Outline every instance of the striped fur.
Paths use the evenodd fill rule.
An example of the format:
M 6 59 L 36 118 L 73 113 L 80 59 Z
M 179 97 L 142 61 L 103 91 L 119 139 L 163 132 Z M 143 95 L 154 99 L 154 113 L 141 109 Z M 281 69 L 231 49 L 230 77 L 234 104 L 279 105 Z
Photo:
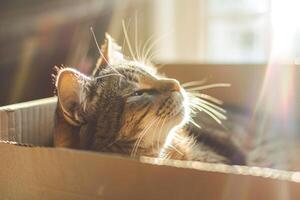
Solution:
M 83 149 L 95 151 L 119 153 L 126 154 L 134 157 L 142 155 L 166 158 L 237 164 L 244 164 L 243 158 L 236 161 L 233 157 L 234 152 L 239 152 L 239 157 L 243 157 L 237 147 L 232 143 L 229 137 L 220 142 L 216 137 L 215 143 L 213 136 L 208 137 L 209 133 L 204 134 L 202 130 L 193 126 L 189 121 L 190 117 L 190 109 L 189 100 L 186 93 L 177 80 L 165 78 L 158 74 L 152 69 L 145 66 L 139 62 L 127 60 L 119 56 L 111 56 L 120 52 L 113 49 L 111 38 L 107 38 L 107 42 L 102 47 L 104 57 L 100 59 L 92 76 L 88 77 L 73 69 L 67 68 L 60 70 L 55 81 L 59 100 L 56 113 L 56 122 L 54 134 L 54 146 Z M 166 146 L 166 138 L 176 132 L 172 145 Z M 121 60 L 112 60 L 111 57 L 117 57 Z

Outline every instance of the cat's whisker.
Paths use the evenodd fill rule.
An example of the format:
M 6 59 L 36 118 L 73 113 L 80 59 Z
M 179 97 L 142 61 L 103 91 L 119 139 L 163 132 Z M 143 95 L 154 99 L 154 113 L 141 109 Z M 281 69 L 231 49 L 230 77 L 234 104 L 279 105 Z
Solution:
M 156 44 L 161 40 L 168 35 L 170 34 L 168 33 L 166 33 L 162 35 L 150 44 L 144 56 L 142 57 L 147 60 L 148 60 L 148 55 Z
M 150 44 L 151 41 L 155 36 L 153 33 L 146 41 L 143 46 L 142 49 L 141 56 L 142 60 L 145 60 L 145 55 L 144 57 L 145 53 L 146 49 L 147 49 L 149 44 Z
M 184 155 L 182 152 L 173 145 L 171 144 L 169 144 L 169 148 L 170 147 L 176 151 L 178 153 L 182 155 Z
M 154 145 L 155 137 L 158 135 L 155 134 L 158 128 L 162 118 L 159 118 L 158 122 L 157 122 L 154 130 L 152 135 L 152 139 L 151 146 L 153 152 L 154 150 Z
M 202 108 L 203 109 L 205 109 L 212 113 L 220 119 L 225 120 L 228 118 L 223 114 L 211 107 L 205 104 L 196 104 L 193 106 L 197 107 L 198 106 Z
M 121 140 L 121 137 L 117 137 L 115 140 L 105 146 L 105 148 L 109 148 L 110 147 Z
M 189 121 L 191 123 L 196 126 L 196 127 L 201 129 L 201 126 L 199 125 L 191 118 Z
M 102 59 L 106 62 L 109 67 L 111 67 L 111 69 L 112 69 L 117 73 L 123 77 L 125 77 L 117 71 L 105 57 L 102 52 L 97 40 L 93 29 L 94 28 L 90 27 L 90 30 L 92 34 L 94 40 L 97 48 L 99 52 L 99 55 L 100 53 Z
M 133 151 L 133 157 L 135 157 L 137 153 L 139 146 L 142 140 L 150 128 L 157 120 L 155 120 L 140 133 L 138 138 L 134 146 Z
M 137 49 L 138 53 L 138 61 L 145 64 L 145 63 L 142 57 L 142 46 L 143 48 L 142 43 L 139 39 L 138 50 Z
M 126 41 L 124 36 L 123 38 L 122 45 L 122 49 L 125 49 L 125 46 L 126 42 L 125 44 Z M 124 55 L 123 55 L 124 57 L 126 56 Z
M 158 50 L 154 52 L 148 56 L 147 61 L 151 63 L 154 58 L 156 58 L 156 57 L 161 51 L 162 50 Z
M 152 122 L 147 125 L 139 135 L 137 140 L 136 143 L 135 143 L 131 154 L 132 154 L 133 157 L 135 157 L 138 150 L 139 145 L 143 138 L 146 134 L 147 132 L 150 128 L 159 118 L 155 118 L 155 119 L 151 121 Z
M 138 14 L 136 10 L 135 15 L 135 47 L 136 55 L 139 62 L 140 58 L 140 54 L 138 46 L 138 18 L 137 20 Z
M 133 52 L 130 42 L 128 35 L 128 33 L 126 27 L 125 22 L 123 19 L 122 22 L 123 31 L 127 45 L 133 60 L 137 61 L 137 60 Z
M 174 139 L 180 140 L 178 141 L 184 140 L 184 137 L 178 134 L 174 134 Z
M 137 139 L 136 142 L 135 142 L 131 153 L 131 157 L 135 157 L 135 155 L 138 149 L 139 141 L 142 136 L 145 129 L 143 129 L 143 131 L 139 134 Z
M 181 84 L 182 87 L 185 88 L 193 86 L 197 86 L 202 85 L 207 81 L 207 79 L 203 79 L 203 80 L 196 81 L 192 81 Z
M 185 88 L 195 86 L 199 86 L 204 84 L 207 80 L 208 79 L 201 79 L 203 80 L 196 81 L 192 81 L 186 82 L 181 84 L 182 87 Z
M 200 111 L 203 111 L 204 112 L 217 122 L 218 124 L 222 124 L 221 120 L 210 111 L 202 107 L 198 106 L 193 106 Z
M 106 74 L 106 75 L 95 77 L 96 80 L 99 79 L 112 76 L 121 76 L 122 78 L 122 75 L 118 74 Z
M 109 65 L 111 65 L 108 61 L 103 54 L 96 38 L 94 31 L 92 27 L 90 27 L 90 30 L 92 34 L 94 40 L 97 48 L 99 52 L 99 55 L 100 53 L 102 60 L 103 58 L 105 62 Z
M 190 105 L 192 110 L 196 109 L 200 111 L 204 112 L 217 122 L 217 123 L 222 124 L 221 120 L 225 120 L 228 118 L 222 113 L 226 113 L 226 110 L 216 105 L 201 98 L 202 95 L 198 94 L 191 93 L 187 93 L 190 98 Z M 189 120 L 192 122 L 193 124 L 193 120 Z
M 164 153 L 160 155 L 160 159 L 167 160 L 170 158 L 170 152 L 166 152 L 168 153 Z
M 153 53 L 149 55 L 149 54 L 152 50 L 154 46 L 155 46 L 157 42 L 150 44 L 148 49 L 143 57 L 144 60 L 150 60 L 154 53 Z
M 229 87 L 232 85 L 228 83 L 217 83 L 215 84 L 211 84 L 197 87 L 186 89 L 186 90 L 190 92 L 191 91 L 199 91 L 212 88 L 228 87 Z
M 190 108 L 193 110 L 192 108 L 196 106 L 204 107 L 210 109 L 208 110 L 212 111 L 222 114 L 222 113 L 226 113 L 226 110 L 222 108 L 207 101 L 193 95 L 188 94 L 190 103 Z
M 198 97 L 202 99 L 206 99 L 210 101 L 219 105 L 222 105 L 223 103 L 224 102 L 216 98 L 206 94 L 193 92 L 188 93 L 191 94 L 193 96 L 194 96 Z
M 195 101 L 193 101 L 194 105 L 196 105 L 209 109 L 211 111 L 212 111 L 223 118 L 224 118 L 223 116 L 225 115 L 227 111 L 224 109 L 216 105 L 210 103 L 210 102 L 200 99 L 195 99 Z
M 228 112 L 224 109 L 218 106 L 207 101 L 200 98 L 197 98 L 195 101 L 195 103 L 199 104 L 197 105 L 201 105 L 205 104 L 221 112 L 225 113 Z
M 161 49 L 157 49 L 154 51 L 150 51 L 148 55 L 146 55 L 148 56 L 144 58 L 147 60 L 150 60 L 156 57 L 162 50 Z
M 157 144 L 157 149 L 159 153 L 160 145 L 160 141 L 162 130 L 162 129 L 167 118 L 168 117 L 165 117 L 162 122 L 162 124 L 159 131 L 158 135 Z

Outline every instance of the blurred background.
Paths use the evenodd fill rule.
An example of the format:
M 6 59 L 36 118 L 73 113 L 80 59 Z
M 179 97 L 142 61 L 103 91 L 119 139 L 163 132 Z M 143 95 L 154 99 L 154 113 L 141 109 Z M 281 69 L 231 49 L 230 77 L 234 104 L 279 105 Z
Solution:
M 53 65 L 63 65 L 76 67 L 88 74 L 99 56 L 89 28 L 94 28 L 99 44 L 103 41 L 104 32 L 109 32 L 123 47 L 124 51 L 128 53 L 128 47 L 124 41 L 124 34 L 122 28 L 123 19 L 133 47 L 149 49 L 153 61 L 157 63 L 181 63 L 248 64 L 267 64 L 270 60 L 270 56 L 278 58 L 285 63 L 298 63 L 298 56 L 300 56 L 300 26 L 297 20 L 300 16 L 296 9 L 300 4 L 292 0 L 283 1 L 275 0 L 192 0 L 185 1 L 175 0 L 89 0 L 83 1 L 77 0 L 43 1 L 30 0 L 26 1 L 15 0 L 1 2 L 0 23 L 0 105 L 8 104 L 51 96 L 54 90 L 50 74 L 53 73 Z M 136 45 L 134 39 L 138 40 Z
M 100 55 L 90 30 L 93 26 L 99 45 L 103 42 L 105 32 L 110 33 L 121 46 L 128 57 L 132 57 L 129 46 L 133 48 L 133 53 L 146 55 L 154 63 L 166 66 L 162 68 L 163 72 L 184 82 L 207 78 L 209 83 L 220 82 L 231 83 L 231 89 L 214 89 L 208 93 L 221 99 L 229 106 L 248 110 L 242 117 L 237 117 L 238 124 L 248 128 L 256 140 L 249 142 L 256 147 L 269 138 L 282 144 L 276 146 L 275 160 L 280 164 L 288 163 L 287 157 L 291 151 L 295 153 L 295 149 L 287 150 L 293 142 L 299 143 L 300 77 L 300 22 L 299 1 L 293 0 L 159 0 L 63 0 L 58 1 L 14 0 L 1 2 L 0 15 L 0 106 L 14 103 L 54 96 L 54 86 L 51 74 L 55 73 L 54 66 L 74 67 L 86 74 L 90 73 Z M 270 157 L 269 145 L 265 145 L 263 150 L 258 148 L 257 155 L 264 157 Z M 130 45 L 125 41 L 124 28 L 129 37 Z M 236 132 L 243 132 L 241 128 Z

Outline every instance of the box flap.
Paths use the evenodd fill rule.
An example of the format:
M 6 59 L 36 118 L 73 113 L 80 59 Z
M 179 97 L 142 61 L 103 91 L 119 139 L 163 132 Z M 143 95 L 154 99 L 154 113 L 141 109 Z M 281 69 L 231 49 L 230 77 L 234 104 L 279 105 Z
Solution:
M 47 146 L 51 145 L 52 141 L 52 133 L 53 127 L 54 111 L 56 106 L 57 98 L 55 97 L 45 99 L 27 102 L 8 106 L 0 107 L 0 140 L 9 141 L 13 141 L 19 143 L 24 143 L 42 146 Z

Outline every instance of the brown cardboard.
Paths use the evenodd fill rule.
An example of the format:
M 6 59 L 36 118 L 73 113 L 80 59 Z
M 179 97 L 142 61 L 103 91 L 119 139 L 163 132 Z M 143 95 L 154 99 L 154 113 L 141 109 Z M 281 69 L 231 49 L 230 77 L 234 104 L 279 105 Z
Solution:
M 0 142 L 0 199 L 113 199 L 218 199 L 246 199 L 300 199 L 300 172 L 293 172 L 254 167 L 231 166 L 196 162 L 174 161 L 165 161 L 143 157 L 139 161 L 116 155 L 50 147 L 52 142 L 53 115 L 56 104 L 56 97 L 8 106 L 0 107 L 0 140 L 9 142 Z M 32 144 L 39 147 L 31 147 L 15 145 L 11 142 Z
M 20 143 L 37 145 L 42 146 L 47 146 L 51 145 L 54 110 L 56 105 L 56 98 L 50 98 L 12 105 L 6 106 L 0 108 L 0 139 L 6 141 L 12 141 Z
M 212 172 L 200 169 L 214 169 L 211 165 L 199 164 L 191 162 L 169 162 L 164 165 L 147 164 L 155 161 L 148 158 L 147 162 L 127 159 L 119 156 L 73 150 L 31 147 L 22 147 L 6 144 L 0 144 L 1 167 L 0 174 L 0 189 L 1 199 L 105 199 L 217 199 L 283 199 L 288 196 L 291 199 L 300 199 L 299 183 L 285 180 L 281 180 L 282 178 L 273 179 L 247 175 L 236 175 L 239 169 L 235 169 L 236 173 Z M 286 172 L 266 170 L 264 173 L 269 175 L 273 174 L 274 178 L 282 173 L 285 174 Z M 228 166 L 219 165 L 219 169 L 215 169 L 215 171 L 224 171 Z M 246 168 L 242 171 L 249 171 L 250 174 L 255 174 L 253 168 Z M 294 176 L 291 172 L 286 178 Z M 300 176 L 296 174 L 294 177 Z

